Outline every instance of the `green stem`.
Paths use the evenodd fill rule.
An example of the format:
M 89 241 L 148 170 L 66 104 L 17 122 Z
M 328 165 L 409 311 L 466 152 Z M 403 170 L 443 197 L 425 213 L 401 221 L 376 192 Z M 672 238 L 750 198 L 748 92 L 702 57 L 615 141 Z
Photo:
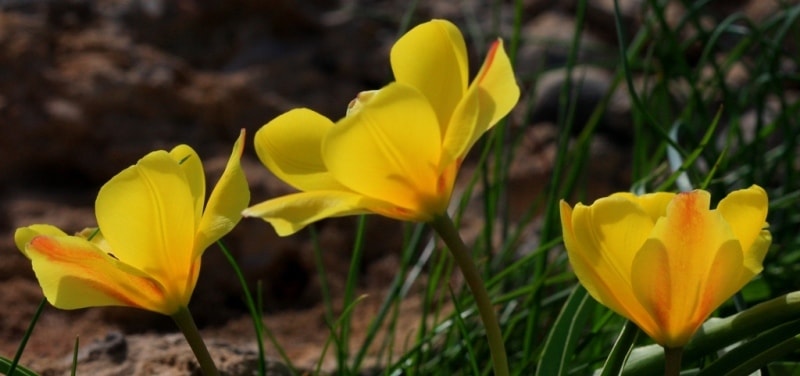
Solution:
M 469 251 L 460 236 L 451 218 L 446 213 L 433 218 L 430 224 L 449 248 L 465 279 L 473 295 L 485 329 L 496 376 L 509 376 L 509 371 L 507 357 L 501 330 L 491 301 L 478 270 L 473 261 Z
M 201 367 L 202 373 L 206 376 L 218 376 L 219 374 L 215 365 L 194 321 L 190 312 L 187 307 L 181 307 L 178 311 L 171 316 L 184 335 Z
M 681 371 L 681 364 L 683 351 L 683 347 L 675 348 L 664 347 L 665 361 L 664 376 L 679 376 Z

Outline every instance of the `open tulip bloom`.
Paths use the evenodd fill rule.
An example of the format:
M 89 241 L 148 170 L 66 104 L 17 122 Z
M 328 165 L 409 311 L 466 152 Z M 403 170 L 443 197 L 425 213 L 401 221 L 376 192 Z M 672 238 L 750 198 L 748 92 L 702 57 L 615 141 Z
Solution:
M 57 308 L 72 309 L 96 306 L 125 306 L 143 309 L 171 316 L 176 320 L 194 349 L 195 345 L 183 325 L 194 325 L 186 309 L 197 280 L 204 250 L 231 230 L 241 218 L 241 212 L 249 203 L 249 190 L 240 163 L 244 135 L 242 131 L 219 181 L 205 204 L 206 183 L 202 164 L 196 152 L 187 145 L 180 145 L 169 151 L 160 150 L 147 154 L 134 165 L 117 174 L 100 189 L 95 205 L 97 221 L 100 230 L 91 229 L 72 236 L 51 225 L 38 224 L 17 229 L 15 236 L 16 245 L 31 261 L 36 276 L 48 301 Z M 213 372 L 205 367 L 203 371 Z
M 710 208 L 710 194 L 702 190 L 680 193 L 655 193 L 638 196 L 628 193 L 619 193 L 596 200 L 590 207 L 578 203 L 573 210 L 566 202 L 561 201 L 561 218 L 564 241 L 571 264 L 580 282 L 596 300 L 633 322 L 665 349 L 682 348 L 714 310 L 738 291 L 762 270 L 762 262 L 771 242 L 766 220 L 768 205 L 767 193 L 760 187 L 754 185 L 749 188 L 735 191 L 720 201 L 715 210 Z
M 507 363 L 501 335 L 491 304 L 478 272 L 446 211 L 458 170 L 469 150 L 483 134 L 509 113 L 518 100 L 519 92 L 509 59 L 499 39 L 493 43 L 476 77 L 469 83 L 466 47 L 460 31 L 448 21 L 434 20 L 415 27 L 399 39 L 391 49 L 390 59 L 395 81 L 376 91 L 364 92 L 351 102 L 346 116 L 335 123 L 326 117 L 308 109 L 296 109 L 279 116 L 262 127 L 255 135 L 255 148 L 259 158 L 276 176 L 300 192 L 262 202 L 245 210 L 243 216 L 259 217 L 270 223 L 280 236 L 291 235 L 311 223 L 324 218 L 373 213 L 400 220 L 431 223 L 448 245 L 474 295 L 485 326 L 497 376 L 508 375 Z
M 434 20 L 415 27 L 397 41 L 391 51 L 391 65 L 396 81 L 377 91 L 361 93 L 351 104 L 348 115 L 336 123 L 310 109 L 296 109 L 279 116 L 262 127 L 255 135 L 255 149 L 261 161 L 278 177 L 301 192 L 269 200 L 244 210 L 244 216 L 260 217 L 272 224 L 278 234 L 289 235 L 313 222 L 324 218 L 357 214 L 374 213 L 401 220 L 427 222 L 446 212 L 457 171 L 466 154 L 479 137 L 506 115 L 518 101 L 519 92 L 510 63 L 500 40 L 494 42 L 476 78 L 469 84 L 466 48 L 462 35 L 454 25 L 444 20 Z

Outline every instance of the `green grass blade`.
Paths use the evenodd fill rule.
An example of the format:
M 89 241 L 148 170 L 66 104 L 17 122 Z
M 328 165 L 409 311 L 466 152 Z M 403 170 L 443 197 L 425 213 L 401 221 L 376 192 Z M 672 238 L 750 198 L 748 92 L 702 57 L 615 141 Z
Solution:
M 0 357 L 0 373 L 10 376 L 12 371 L 12 361 L 3 357 Z M 13 368 L 14 376 L 38 376 L 37 373 L 24 367 L 17 364 Z
M 47 301 L 44 297 L 40 302 L 28 326 L 20 343 L 13 359 L 9 366 L 8 370 L 6 372 L 7 375 L 11 375 L 14 373 L 18 366 L 19 361 L 24 351 L 26 345 L 45 306 Z
M 616 376 L 620 374 L 625 362 L 627 359 L 640 332 L 639 328 L 631 321 L 627 321 L 623 328 L 608 357 L 607 358 L 602 370 L 599 376 Z
M 242 288 L 246 304 L 251 316 L 256 333 L 256 337 L 259 354 L 259 375 L 266 375 L 266 360 L 263 339 L 265 333 L 270 341 L 275 347 L 282 359 L 286 364 L 292 374 L 297 375 L 296 369 L 287 354 L 269 329 L 263 325 L 262 318 L 259 314 L 259 310 L 256 305 L 241 269 L 233 256 L 220 239 L 217 243 L 223 254 L 229 262 L 235 273 Z
M 472 336 L 465 323 L 462 316 L 464 312 L 463 307 L 459 304 L 459 300 L 453 290 L 451 286 L 448 286 L 448 290 L 455 307 L 454 319 L 456 326 L 461 334 L 463 344 L 466 349 L 468 362 L 472 371 L 473 375 L 480 375 L 481 373 L 477 363 L 477 357 L 472 345 Z
M 350 306 L 353 302 L 353 298 L 358 277 L 361 271 L 361 264 L 364 245 L 363 247 L 366 227 L 366 215 L 362 215 L 358 217 L 358 221 L 353 248 L 351 254 L 351 261 L 345 283 L 345 288 L 343 302 L 343 306 Z M 340 371 L 344 368 L 348 367 L 350 335 L 351 311 L 347 311 L 347 313 L 342 313 L 339 319 L 340 324 L 339 326 L 340 330 L 339 335 L 341 339 L 342 346 L 337 349 Z M 357 369 L 352 369 L 347 372 L 357 372 Z
M 570 295 L 558 316 L 546 340 L 536 373 L 536 376 L 567 375 L 571 358 L 575 355 L 575 351 L 579 338 L 584 335 L 583 331 L 595 307 L 592 299 L 581 285 L 577 285 Z
M 78 336 L 76 336 L 73 348 L 72 364 L 71 369 L 71 373 L 70 371 L 71 376 L 75 376 L 77 373 L 78 356 L 79 350 L 79 345 L 80 341 Z

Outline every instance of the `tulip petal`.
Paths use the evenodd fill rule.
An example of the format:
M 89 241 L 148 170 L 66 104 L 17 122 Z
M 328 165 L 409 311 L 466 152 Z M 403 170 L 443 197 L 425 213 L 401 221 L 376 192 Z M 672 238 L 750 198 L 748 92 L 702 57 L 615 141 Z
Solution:
M 391 49 L 390 58 L 392 68 L 396 81 L 417 89 L 427 98 L 436 113 L 438 123 L 445 127 L 450 121 L 450 117 L 467 88 L 468 76 L 467 54 L 464 39 L 457 27 L 446 20 L 434 20 L 414 27 L 398 40 Z
M 713 256 L 709 263 L 701 265 L 670 248 L 661 238 L 650 238 L 633 261 L 632 286 L 635 294 L 655 322 L 637 323 L 650 337 L 663 346 L 674 348 L 683 347 L 712 312 L 744 285 L 738 283 L 743 259 L 739 243 L 732 239 L 707 252 Z M 666 220 L 656 225 L 660 229 L 668 225 Z
M 713 310 L 742 286 L 739 282 L 742 271 L 743 253 L 741 247 L 719 212 L 710 210 L 710 193 L 698 190 L 676 195 L 668 207 L 666 216 L 660 219 L 653 229 L 651 238 L 644 244 L 633 265 L 632 284 L 639 299 L 651 313 L 664 333 L 661 344 L 671 346 L 682 345 Z
M 336 190 L 344 188 L 330 175 L 321 155 L 322 139 L 334 125 L 331 120 L 309 109 L 295 109 L 281 115 L 260 128 L 255 135 L 254 144 L 257 155 L 263 164 L 274 174 L 283 181 L 297 189 L 305 191 L 309 190 L 326 189 Z
M 440 194 L 438 163 L 441 155 L 441 139 L 436 118 L 429 104 L 417 90 L 399 83 L 393 83 L 382 89 L 356 113 L 341 120 L 329 133 L 323 143 L 323 157 L 329 169 L 336 179 L 351 190 L 379 201 L 387 202 L 421 215 L 437 213 L 445 210 L 449 194 Z M 429 219 L 420 216 L 419 220 Z
M 63 231 L 54 226 L 45 224 L 35 224 L 25 227 L 18 228 L 15 232 L 14 236 L 15 244 L 20 251 L 27 257 L 30 258 L 27 253 L 26 246 L 33 238 L 40 235 L 55 236 L 68 236 Z
M 169 153 L 172 158 L 177 162 L 183 170 L 187 179 L 192 196 L 194 200 L 195 217 L 198 221 L 202 214 L 205 197 L 205 191 L 206 189 L 204 168 L 198 154 L 189 146 L 181 144 L 175 147 Z
M 74 309 L 95 306 L 129 306 L 167 314 L 173 313 L 179 307 L 164 299 L 164 291 L 158 282 L 148 277 L 143 273 L 117 260 L 81 238 L 69 236 L 46 236 L 40 235 L 33 238 L 26 246 L 27 252 L 31 259 L 36 276 L 48 301 L 56 307 L 63 309 Z
M 641 207 L 651 218 L 654 224 L 660 217 L 664 217 L 666 214 L 666 209 L 676 194 L 671 192 L 658 192 L 641 195 L 635 195 L 629 192 L 621 192 L 610 195 L 613 197 L 622 197 L 635 203 Z
M 768 200 L 766 192 L 759 186 L 754 185 L 750 188 L 734 191 L 719 202 L 717 209 L 732 230 L 734 235 L 741 243 L 742 249 L 746 251 L 745 258 L 745 266 L 757 274 L 762 268 L 762 262 L 769 244 L 765 247 L 762 229 L 767 226 L 766 221 L 768 206 Z
M 304 192 L 283 196 L 260 203 L 244 210 L 241 214 L 246 217 L 259 217 L 271 224 L 279 236 L 286 236 L 291 235 L 308 225 L 321 219 L 390 210 L 391 205 L 367 198 L 351 192 L 343 191 L 315 191 L 313 192 Z
M 479 132 L 478 136 L 495 125 L 502 117 L 506 116 L 517 103 L 521 92 L 518 87 L 510 60 L 503 47 L 502 39 L 498 39 L 493 43 L 473 84 L 478 86 L 480 94 L 480 107 L 481 115 L 487 119 L 483 129 Z
M 245 133 L 243 129 L 235 143 L 227 165 L 217 184 L 211 193 L 206 207 L 199 224 L 195 246 L 195 257 L 199 257 L 207 247 L 232 230 L 241 218 L 241 212 L 249 204 L 250 194 L 248 184 L 240 163 L 240 159 L 243 151 Z
M 771 244 L 772 240 L 771 233 L 766 229 L 762 230 L 749 249 L 744 249 L 744 265 L 747 269 L 750 275 L 748 278 L 747 274 L 743 276 L 747 282 L 763 270 L 763 261 Z
M 640 320 L 652 326 L 648 321 L 648 316 L 635 297 L 631 288 L 631 270 L 634 257 L 641 246 L 646 240 L 652 227 L 652 220 L 637 204 L 623 198 L 610 197 L 598 199 L 591 206 L 577 205 L 570 215 L 567 203 L 562 203 L 562 225 L 564 229 L 564 239 L 570 261 L 577 277 L 595 299 L 620 314 L 634 320 Z
M 520 94 L 510 61 L 503 48 L 502 40 L 498 39 L 491 47 L 482 67 L 477 76 L 455 109 L 452 117 L 444 132 L 444 149 L 446 153 L 456 155 L 458 160 L 462 160 L 469 150 L 485 132 L 492 128 L 501 118 L 507 115 L 516 104 Z
M 445 169 L 453 163 L 460 165 L 466 155 L 474 144 L 486 130 L 485 121 L 481 120 L 486 114 L 480 113 L 480 107 L 479 92 L 476 86 L 469 89 L 456 108 L 444 132 L 442 143 L 442 155 L 440 163 L 440 168 Z
M 135 165 L 124 170 L 114 177 L 101 188 L 96 201 L 96 216 L 104 237 L 119 260 L 140 270 L 158 280 L 170 291 L 185 295 L 180 298 L 187 299 L 190 292 L 184 291 L 186 280 L 190 279 L 194 263 L 195 209 L 195 201 L 184 171 L 166 151 L 156 151 L 145 156 Z

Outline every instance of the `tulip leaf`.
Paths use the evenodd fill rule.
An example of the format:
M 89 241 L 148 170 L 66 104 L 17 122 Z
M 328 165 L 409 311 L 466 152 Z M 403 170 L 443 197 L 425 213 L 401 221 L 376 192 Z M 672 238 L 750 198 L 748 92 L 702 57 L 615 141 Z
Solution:
M 779 325 L 736 347 L 731 350 L 707 367 L 699 374 L 700 376 L 713 375 L 747 375 L 761 368 L 771 361 L 779 359 L 783 355 L 800 348 L 800 319 L 785 324 Z
M 585 334 L 583 330 L 587 323 L 595 306 L 594 302 L 582 286 L 576 286 L 568 298 L 549 333 L 543 348 L 536 375 L 564 375 L 568 373 L 567 367 L 575 353 L 579 339 Z

